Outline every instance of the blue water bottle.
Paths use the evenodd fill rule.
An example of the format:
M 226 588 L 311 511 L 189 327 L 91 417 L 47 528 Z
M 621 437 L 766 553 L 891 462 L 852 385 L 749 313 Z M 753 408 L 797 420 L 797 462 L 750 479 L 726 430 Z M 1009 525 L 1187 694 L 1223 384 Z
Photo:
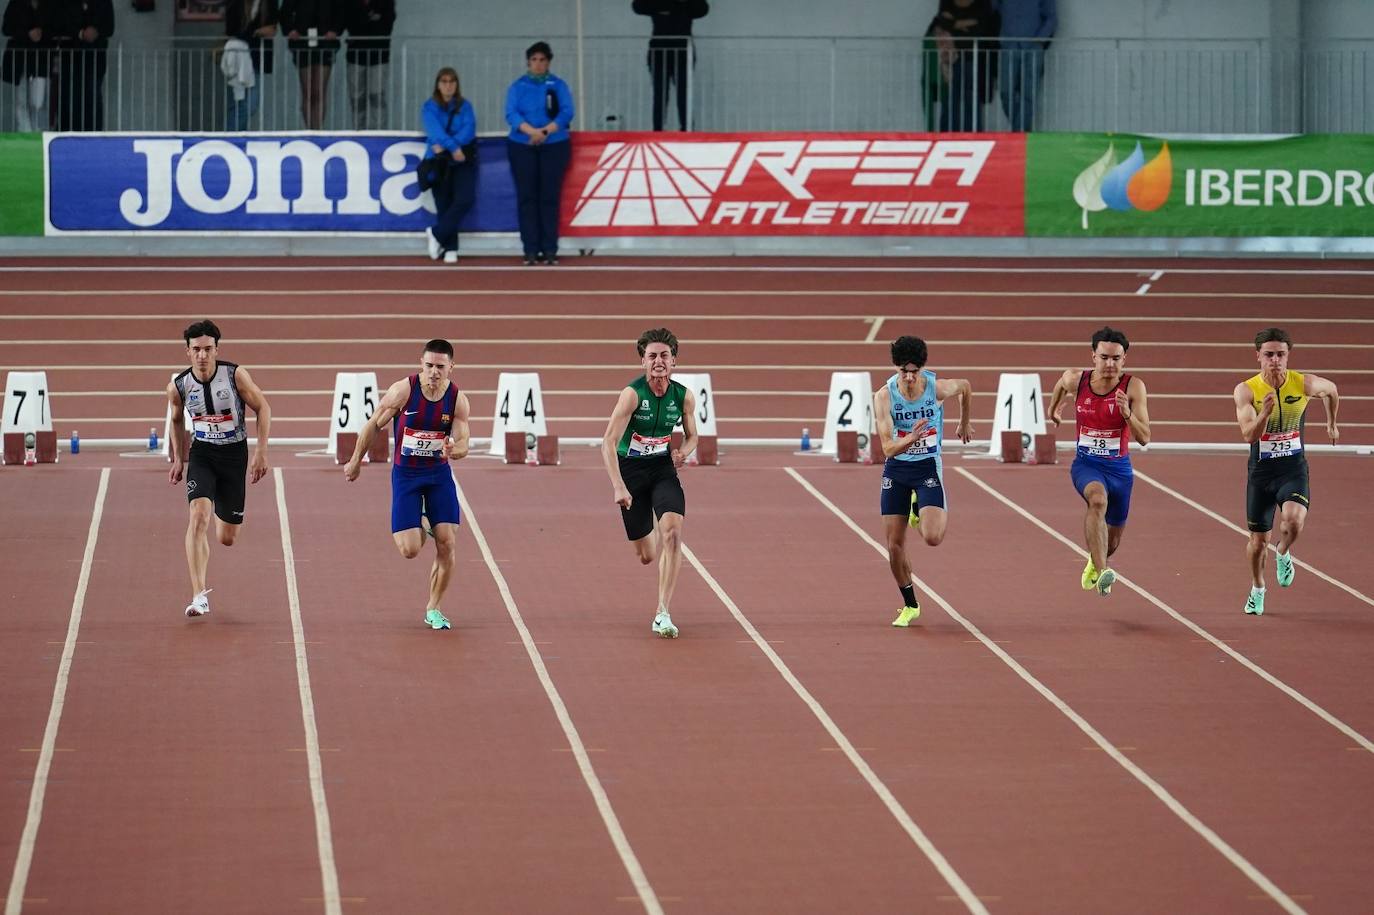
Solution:
M 804 427 L 801 433 L 800 450 L 805 451 L 809 451 L 811 444 L 809 429 L 808 427 Z
M 80 442 L 78 430 L 74 430 L 71 432 L 70 443 L 70 454 L 78 454 L 80 450 Z
M 157 451 L 159 446 L 156 427 L 151 427 L 148 442 L 149 451 Z

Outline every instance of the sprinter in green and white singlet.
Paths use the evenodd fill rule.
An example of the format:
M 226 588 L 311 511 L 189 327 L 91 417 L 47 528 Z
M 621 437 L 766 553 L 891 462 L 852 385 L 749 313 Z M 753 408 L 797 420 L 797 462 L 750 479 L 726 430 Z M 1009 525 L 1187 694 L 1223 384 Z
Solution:
M 681 536 L 685 513 L 685 498 L 676 470 L 698 445 L 694 394 L 672 378 L 679 340 L 667 328 L 657 328 L 644 332 L 636 343 L 645 374 L 622 389 L 602 440 L 602 455 L 613 489 L 613 499 L 620 507 L 625 530 L 642 564 L 659 563 L 658 603 L 651 630 L 662 638 L 676 638 L 679 634 L 668 610 L 681 565 Z M 672 448 L 671 433 L 680 423 L 684 437 L 679 449 Z

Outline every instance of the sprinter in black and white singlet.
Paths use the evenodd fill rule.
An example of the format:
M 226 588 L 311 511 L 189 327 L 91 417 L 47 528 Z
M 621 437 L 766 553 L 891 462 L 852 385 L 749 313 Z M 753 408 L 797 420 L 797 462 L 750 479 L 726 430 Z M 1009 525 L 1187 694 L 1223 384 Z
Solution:
M 209 613 L 207 578 L 209 551 L 208 535 L 212 510 L 219 543 L 232 547 L 244 517 L 247 477 L 255 484 L 268 470 L 266 453 L 270 430 L 270 409 L 263 394 L 244 367 L 218 359 L 219 330 L 213 322 L 206 320 L 188 326 L 183 335 L 191 365 L 175 377 L 167 389 L 173 427 L 168 443 L 171 465 L 169 483 L 178 484 L 185 476 L 190 518 L 185 543 L 193 597 L 185 609 L 186 616 L 198 617 Z M 250 462 L 248 454 L 245 407 L 252 408 L 256 417 L 257 443 Z M 190 415 L 191 429 L 187 429 L 184 411 Z M 189 434 L 189 455 L 184 453 Z

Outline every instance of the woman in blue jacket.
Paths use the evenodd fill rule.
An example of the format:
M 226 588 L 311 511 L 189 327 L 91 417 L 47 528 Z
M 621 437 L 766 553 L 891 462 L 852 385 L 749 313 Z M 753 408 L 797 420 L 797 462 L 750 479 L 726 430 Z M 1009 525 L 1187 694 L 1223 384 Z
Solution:
M 433 95 L 422 105 L 421 118 L 427 144 L 424 158 L 444 157 L 449 160 L 441 179 L 432 189 L 437 219 L 434 226 L 426 231 L 430 258 L 436 260 L 442 257 L 446 263 L 458 263 L 458 226 L 474 204 L 477 178 L 476 161 L 476 117 L 472 104 L 462 97 L 458 75 L 455 69 L 445 66 L 436 73 Z
M 569 127 L 574 115 L 573 99 L 567 83 L 548 71 L 553 54 L 548 44 L 540 40 L 526 49 L 528 71 L 512 83 L 506 97 L 505 116 L 511 129 L 508 138 L 508 155 L 517 196 L 518 216 L 525 265 L 558 263 L 559 205 L 563 178 L 570 159 Z

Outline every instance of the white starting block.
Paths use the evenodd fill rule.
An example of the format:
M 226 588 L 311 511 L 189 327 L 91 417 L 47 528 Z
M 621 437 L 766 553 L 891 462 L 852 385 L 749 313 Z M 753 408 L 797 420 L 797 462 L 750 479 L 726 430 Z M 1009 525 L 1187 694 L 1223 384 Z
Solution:
M 699 438 L 697 448 L 687 459 L 688 464 L 716 465 L 718 461 L 718 437 L 714 397 L 710 373 L 679 373 L 675 372 L 672 378 L 685 386 L 695 397 L 695 412 Z
M 351 458 L 364 424 L 373 416 L 382 397 L 374 372 L 338 372 L 336 376 L 332 405 L 327 452 L 334 455 L 336 463 L 347 463 Z M 364 462 L 386 462 L 390 455 L 390 437 L 383 431 L 379 431 L 374 437 L 368 453 L 364 455 Z
M 832 374 L 827 404 L 825 425 L 820 450 L 822 454 L 838 454 L 837 433 L 841 431 L 853 431 L 864 438 L 863 442 L 855 442 L 860 461 L 870 454 L 870 442 L 874 435 L 873 400 L 873 387 L 870 372 L 836 372 Z
M 4 390 L 3 413 L 0 417 L 0 442 L 3 442 L 2 459 L 4 464 L 56 463 L 58 459 L 55 433 L 52 426 L 51 398 L 45 372 L 8 372 Z
M 531 433 L 537 440 L 547 436 L 547 425 L 538 373 L 515 373 L 501 372 L 499 377 L 489 453 L 493 455 L 505 455 L 507 432 Z
M 988 455 L 995 458 L 1002 458 L 1002 433 L 1009 431 L 1021 433 L 1024 451 L 1031 451 L 1033 443 L 1047 432 L 1043 398 L 1038 374 L 1002 373 L 999 378 Z

